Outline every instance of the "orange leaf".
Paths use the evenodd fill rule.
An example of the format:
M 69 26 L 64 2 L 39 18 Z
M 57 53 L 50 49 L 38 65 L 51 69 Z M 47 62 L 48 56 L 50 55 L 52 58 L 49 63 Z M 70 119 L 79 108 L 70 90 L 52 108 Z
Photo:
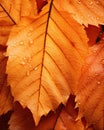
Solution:
M 104 1 L 102 0 L 60 0 L 60 3 L 58 0 L 56 1 L 60 4 L 59 7 L 61 11 L 66 11 L 70 13 L 74 19 L 80 23 L 81 24 L 87 25 L 89 24 L 96 25 L 100 24 L 104 24 Z
M 42 117 L 42 118 L 39 124 L 37 125 L 39 126 L 34 126 L 34 122 L 31 114 L 27 109 L 24 109 L 18 104 L 15 105 L 14 113 L 13 113 L 9 122 L 10 126 L 10 130 L 42 130 L 40 129 L 45 130 L 65 130 L 63 129 L 68 130 L 85 130 L 84 127 L 84 126 L 81 120 L 75 121 L 77 115 L 77 111 L 74 108 L 75 102 L 74 104 L 74 99 L 71 95 L 71 97 L 68 102 L 66 106 L 67 107 L 63 107 L 61 104 L 60 106 L 56 112 L 55 113 L 51 112 L 49 113 L 47 117 Z
M 10 126 L 10 128 L 9 126 L 10 130 L 42 130 L 40 129 L 45 130 L 53 129 L 54 126 L 58 115 L 58 112 L 54 113 L 53 112 L 49 113 L 50 114 L 46 117 L 42 117 L 42 118 L 38 126 L 35 126 L 33 118 L 31 113 L 27 108 L 23 109 L 19 103 L 15 103 L 14 110 L 14 111 L 11 117 L 9 122 Z
M 8 39 L 9 34 L 11 29 L 14 24 L 5 12 L 1 6 L 0 7 L 0 45 L 1 45 L 5 46 Z
M 76 98 L 77 104 L 79 108 L 79 117 L 85 116 L 83 117 L 85 117 L 88 124 L 88 125 L 93 124 L 95 128 L 95 130 L 103 130 L 104 124 L 103 125 L 104 118 L 103 114 L 104 106 L 104 97 L 103 99 L 104 93 L 104 41 L 101 41 L 100 44 L 96 45 L 95 45 L 90 49 L 90 53 L 88 58 L 86 59 L 86 63 L 83 69 L 81 78 L 80 78 L 78 91 L 76 95 L 77 95 Z
M 1 115 L 8 112 L 8 111 L 12 109 L 12 102 L 13 100 L 11 95 L 9 86 L 7 84 L 7 77 L 5 73 L 6 67 L 7 58 L 4 58 L 6 57 L 2 54 L 4 53 L 6 48 L 0 45 L 0 115 Z
M 7 13 L 15 23 L 17 23 L 22 19 L 20 18 L 26 16 L 30 17 L 34 17 L 37 13 L 37 5 L 36 0 L 0 0 L 0 3 L 3 8 L 4 8 Z
M 8 45 L 7 54 L 9 58 L 7 65 L 8 82 L 10 83 L 11 87 L 12 94 L 14 97 L 15 101 L 19 101 L 23 107 L 28 107 L 31 111 L 34 117 L 36 124 L 37 125 L 42 115 L 46 115 L 51 110 L 55 110 L 61 102 L 65 104 L 70 94 L 75 92 L 77 85 L 81 72 L 82 65 L 84 64 L 84 60 L 88 52 L 88 47 L 87 43 L 88 39 L 85 32 L 84 27 L 79 24 L 69 16 L 68 12 L 61 12 L 57 9 L 58 5 L 57 0 L 53 3 L 49 3 L 44 7 L 42 11 L 36 19 L 31 19 L 23 18 L 19 24 L 13 28 L 7 44 Z
M 76 122 L 77 110 L 74 109 L 75 106 L 74 102 L 74 100 L 73 96 L 71 96 L 65 108 L 63 109 L 62 110 L 57 120 L 56 127 L 55 125 L 55 130 L 86 130 L 84 129 L 84 125 L 81 120 L 81 119 L 77 121 Z

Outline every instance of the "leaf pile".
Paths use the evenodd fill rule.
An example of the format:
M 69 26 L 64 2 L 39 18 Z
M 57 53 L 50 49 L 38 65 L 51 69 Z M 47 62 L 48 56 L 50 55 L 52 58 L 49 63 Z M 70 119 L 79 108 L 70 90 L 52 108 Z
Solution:
M 51 129 L 56 130 L 103 130 L 104 98 L 103 99 L 104 91 L 104 29 L 104 2 L 100 0 L 61 0 L 17 0 L 0 0 L 0 115 L 6 114 L 9 111 L 13 112 L 11 113 L 9 123 L 9 130 L 47 130 Z M 2 119 L 0 125 L 2 129 Z

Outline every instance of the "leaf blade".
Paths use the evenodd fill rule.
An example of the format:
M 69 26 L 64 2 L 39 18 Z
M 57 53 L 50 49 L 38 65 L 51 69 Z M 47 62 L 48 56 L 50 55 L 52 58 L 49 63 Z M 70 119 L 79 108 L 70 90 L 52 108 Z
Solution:
M 77 83 L 80 76 L 82 66 L 85 58 L 88 52 L 88 47 L 87 43 L 88 39 L 84 30 L 82 26 L 72 19 L 68 13 L 61 14 L 64 17 L 65 14 L 70 20 L 74 21 L 70 24 L 63 20 L 62 19 L 62 23 L 66 26 L 62 26 L 60 30 L 56 23 L 51 19 L 55 20 L 54 15 L 56 12 L 53 10 L 55 5 L 57 9 L 57 3 L 49 3 L 53 1 L 51 0 L 36 19 L 31 19 L 23 18 L 19 25 L 15 26 L 11 34 L 7 44 L 8 44 L 7 54 L 9 58 L 7 65 L 8 81 L 11 86 L 11 90 L 14 97 L 15 101 L 19 101 L 23 107 L 28 107 L 31 111 L 34 117 L 35 123 L 37 125 L 42 115 L 46 115 L 51 110 L 55 110 L 61 102 L 65 105 L 70 94 L 76 92 Z M 64 35 L 62 31 L 67 26 L 73 32 L 71 38 L 65 33 Z M 71 29 L 74 25 L 79 28 L 80 28 L 79 32 L 84 35 L 78 36 L 74 29 Z M 75 42 L 74 34 L 77 35 L 77 41 Z M 60 18 L 59 14 L 56 19 Z M 60 38 L 56 36 L 59 34 Z M 73 42 L 74 46 L 71 46 Z M 69 41 L 70 38 L 72 42 Z M 60 53 L 60 58 L 58 57 Z M 75 70 L 76 72 L 78 74 L 75 74 Z M 83 41 L 85 41 L 83 45 Z M 28 52 L 27 50 L 28 47 Z M 21 72 L 22 69 L 22 74 Z
M 67 0 L 63 1 L 61 0 L 59 5 L 59 9 L 61 7 L 61 11 L 65 11 L 64 10 L 70 13 L 73 18 L 81 24 L 83 24 L 87 26 L 89 25 L 87 24 L 89 24 L 93 25 L 98 26 L 98 24 L 104 24 L 104 12 L 103 14 L 104 10 L 104 1 L 98 0 L 90 0 L 86 1 L 80 0 L 72 1 L 74 0 Z M 61 4 L 62 5 L 64 6 L 62 8 Z M 58 3 L 58 0 L 57 1 Z
M 103 129 L 103 110 L 104 102 L 102 98 L 102 97 L 104 93 L 104 70 L 103 63 L 100 61 L 103 61 L 104 57 L 104 50 L 103 52 L 104 45 L 104 41 L 102 41 L 98 44 L 100 45 L 96 45 L 91 48 L 89 56 L 86 61 L 86 63 L 82 73 L 83 73 L 81 78 L 79 87 L 78 89 L 78 93 L 76 93 L 76 100 L 79 107 L 79 117 L 80 117 L 84 116 L 86 118 L 88 125 L 94 124 L 93 125 L 96 130 L 98 129 L 101 130 Z M 81 83 L 81 80 L 83 80 L 83 83 Z M 87 101 L 87 105 L 86 103 Z

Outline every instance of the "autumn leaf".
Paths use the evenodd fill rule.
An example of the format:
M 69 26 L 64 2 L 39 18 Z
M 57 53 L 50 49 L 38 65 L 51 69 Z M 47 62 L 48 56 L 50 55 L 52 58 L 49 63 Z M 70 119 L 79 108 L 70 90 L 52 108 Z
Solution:
M 58 4 L 57 1 L 51 2 L 51 1 L 44 7 L 42 11 L 36 19 L 31 19 L 23 18 L 19 24 L 13 28 L 7 43 L 8 47 L 7 52 L 7 56 L 9 56 L 7 67 L 8 81 L 11 86 L 11 90 L 15 101 L 19 101 L 23 107 L 28 107 L 31 111 L 35 120 L 35 122 L 37 125 L 42 115 L 46 115 L 51 110 L 55 110 L 61 102 L 65 104 L 70 94 L 75 92 L 77 85 L 81 72 L 81 68 L 84 63 L 84 60 L 88 52 L 88 47 L 87 43 L 88 39 L 83 26 L 82 26 L 72 19 L 68 13 L 69 12 L 62 12 L 57 9 Z M 67 17 L 67 19 L 64 18 Z
M 82 119 L 80 119 L 76 121 L 77 114 L 77 110 L 75 109 L 75 105 L 74 98 L 75 97 L 71 96 L 68 101 L 66 105 L 66 107 L 64 107 L 60 113 L 60 114 L 57 120 L 56 125 L 54 130 L 85 130 L 85 127 L 82 121 L 80 120 Z
M 23 109 L 19 103 L 15 103 L 14 109 L 14 113 L 13 111 L 11 118 L 9 122 L 10 127 L 8 128 L 11 130 L 41 130 L 41 129 L 45 130 L 52 129 L 55 123 L 57 117 L 58 111 L 56 114 L 52 112 L 53 113 L 51 113 L 46 117 L 42 117 L 41 121 L 37 127 L 36 127 L 31 113 L 27 108 Z
M 14 24 L 2 8 L 0 5 L 0 115 L 4 114 L 11 110 L 12 109 L 12 105 L 13 99 L 11 95 L 10 88 L 10 87 L 7 82 L 7 75 L 5 73 L 6 69 L 7 57 L 4 56 L 6 55 L 4 55 L 6 51 L 6 43 L 8 39 L 9 35 L 11 29 Z
M 60 3 L 58 0 L 56 1 L 59 2 L 59 8 L 61 8 L 61 11 L 66 11 L 70 13 L 74 19 L 80 23 L 81 24 L 83 24 L 87 26 L 89 24 L 98 26 L 96 25 L 100 24 L 104 24 L 104 1 L 102 0 L 60 0 Z
M 1 115 L 8 112 L 8 111 L 12 109 L 12 101 L 13 101 L 10 91 L 10 89 L 7 83 L 7 77 L 5 73 L 6 67 L 7 58 L 4 58 L 6 57 L 2 54 L 5 52 L 6 48 L 0 45 L 0 115 Z
M 58 130 L 103 130 L 103 119 L 104 121 L 103 113 L 104 99 L 103 101 L 104 89 L 104 24 L 104 2 L 100 0 L 63 0 L 17 0 L 0 0 L 0 129 L 3 129 L 2 124 L 4 118 L 8 118 L 8 111 L 13 110 L 9 123 L 9 130 L 47 130 L 51 129 Z M 76 102 L 75 101 L 72 95 L 75 95 Z
M 32 1 L 28 0 L 0 0 L 0 5 L 4 8 L 7 13 L 11 18 L 14 23 L 17 23 L 22 19 L 20 18 L 26 16 L 33 17 L 37 14 L 37 5 L 36 0 L 30 0 Z
M 90 48 L 90 53 L 87 59 L 86 58 L 86 63 L 83 69 L 81 77 L 79 83 L 78 92 L 76 94 L 76 98 L 77 104 L 79 108 L 79 117 L 83 117 L 84 116 L 88 124 L 88 125 L 93 124 L 95 130 L 103 130 L 104 124 L 103 125 L 104 118 L 103 114 L 104 110 L 104 97 L 103 99 L 104 91 L 104 42 L 102 39 L 98 45 L 94 45 L 94 46 Z
M 8 16 L 1 6 L 0 7 L 0 45 L 6 46 L 6 43 L 8 39 L 9 34 L 11 29 L 14 24 Z
M 74 98 L 75 97 L 71 96 L 67 103 L 66 107 L 65 107 L 62 105 L 61 104 L 55 113 L 51 112 L 49 113 L 47 117 L 42 117 L 42 118 L 38 126 L 35 126 L 34 123 L 32 116 L 28 109 L 23 109 L 20 105 L 16 103 L 15 106 L 14 110 L 15 110 L 11 117 L 10 121 L 9 122 L 10 126 L 9 129 L 12 130 L 42 130 L 40 129 L 45 130 L 65 130 L 63 129 L 68 130 L 85 130 L 84 127 L 84 126 L 81 120 L 75 121 L 77 115 L 77 111 L 74 109 L 75 105 Z M 27 119 L 29 120 L 26 120 Z
M 9 125 L 9 130 L 34 130 L 35 124 L 34 123 L 34 119 L 33 121 L 32 115 L 28 109 L 26 108 L 27 109 L 23 109 L 19 103 L 17 101 L 14 105 L 14 113 L 12 113 L 12 115 L 9 122 L 10 127 Z

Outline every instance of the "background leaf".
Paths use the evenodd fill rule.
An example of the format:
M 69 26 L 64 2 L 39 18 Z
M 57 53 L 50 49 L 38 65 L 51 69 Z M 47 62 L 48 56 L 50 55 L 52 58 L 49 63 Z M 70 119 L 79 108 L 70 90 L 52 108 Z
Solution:
M 41 129 L 46 130 L 75 130 L 79 129 L 80 130 L 85 130 L 84 127 L 84 125 L 81 120 L 75 121 L 77 114 L 77 110 L 74 109 L 75 105 L 74 98 L 75 97 L 71 96 L 67 103 L 66 107 L 65 107 L 61 104 L 55 113 L 54 112 L 50 112 L 47 116 L 48 117 L 42 117 L 40 123 L 39 122 L 38 126 L 34 126 L 34 122 L 31 114 L 28 110 L 29 109 L 23 109 L 20 105 L 16 103 L 15 106 L 14 110 L 15 110 L 11 117 L 10 121 L 9 122 L 10 126 L 9 129 L 12 130 L 41 130 Z
M 101 26 L 97 27 L 92 25 L 87 25 L 89 26 L 85 28 L 87 35 L 89 39 L 88 43 L 90 47 L 91 46 L 92 46 L 96 44 L 97 40 L 97 39 L 99 36 L 101 32 Z
M 70 13 L 74 19 L 80 23 L 81 24 L 83 24 L 87 26 L 89 24 L 93 25 L 104 24 L 104 1 L 102 0 L 60 0 L 60 3 L 58 0 L 56 1 L 59 2 L 59 8 L 61 8 L 61 11 L 66 11 Z
M 6 57 L 2 54 L 5 52 L 6 48 L 0 45 L 0 115 L 7 113 L 8 111 L 12 109 L 12 105 L 13 99 L 11 95 L 10 89 L 8 84 L 7 83 L 7 77 L 5 73 L 6 67 L 7 58 L 4 58 Z
M 29 17 L 33 17 L 37 14 L 38 10 L 37 9 L 37 5 L 36 0 L 30 0 L 32 1 L 28 0 L 17 0 L 19 1 L 15 0 L 0 0 L 0 3 L 7 13 L 8 15 L 9 13 L 9 15 L 15 23 L 18 23 L 21 19 L 21 17 L 28 16 Z
M 9 124 L 8 126 L 8 122 L 10 118 L 12 112 L 10 111 L 8 112 L 7 113 L 0 116 L 0 129 L 3 130 L 8 130 Z
M 9 125 L 9 130 L 33 130 L 33 129 L 35 126 L 34 121 L 32 117 L 32 115 L 28 109 L 26 108 L 27 109 L 23 109 L 19 103 L 17 101 L 14 105 L 14 114 L 13 112 L 9 122 L 10 126 Z
M 6 43 L 8 39 L 9 34 L 11 29 L 14 24 L 13 22 L 3 9 L 0 5 L 0 45 L 5 46 L 6 46 Z
M 80 120 L 82 119 L 80 119 L 76 121 L 77 113 L 77 109 L 75 109 L 75 105 L 74 98 L 75 97 L 71 96 L 68 101 L 66 105 L 66 107 L 64 107 L 60 113 L 60 114 L 57 120 L 56 125 L 54 130 L 78 130 L 76 129 L 81 130 L 85 130 L 85 127 L 82 121 Z
M 91 48 L 90 49 L 90 53 L 87 59 L 86 58 L 86 63 L 83 69 L 81 78 L 80 78 L 78 91 L 76 95 L 76 98 L 77 104 L 79 108 L 79 117 L 85 116 L 83 117 L 85 117 L 88 124 L 88 125 L 93 124 L 95 129 L 96 130 L 103 130 L 104 126 L 103 124 L 104 116 L 103 118 L 104 102 L 104 97 L 103 99 L 104 91 L 104 42 L 103 40 L 97 45 L 96 45 Z

